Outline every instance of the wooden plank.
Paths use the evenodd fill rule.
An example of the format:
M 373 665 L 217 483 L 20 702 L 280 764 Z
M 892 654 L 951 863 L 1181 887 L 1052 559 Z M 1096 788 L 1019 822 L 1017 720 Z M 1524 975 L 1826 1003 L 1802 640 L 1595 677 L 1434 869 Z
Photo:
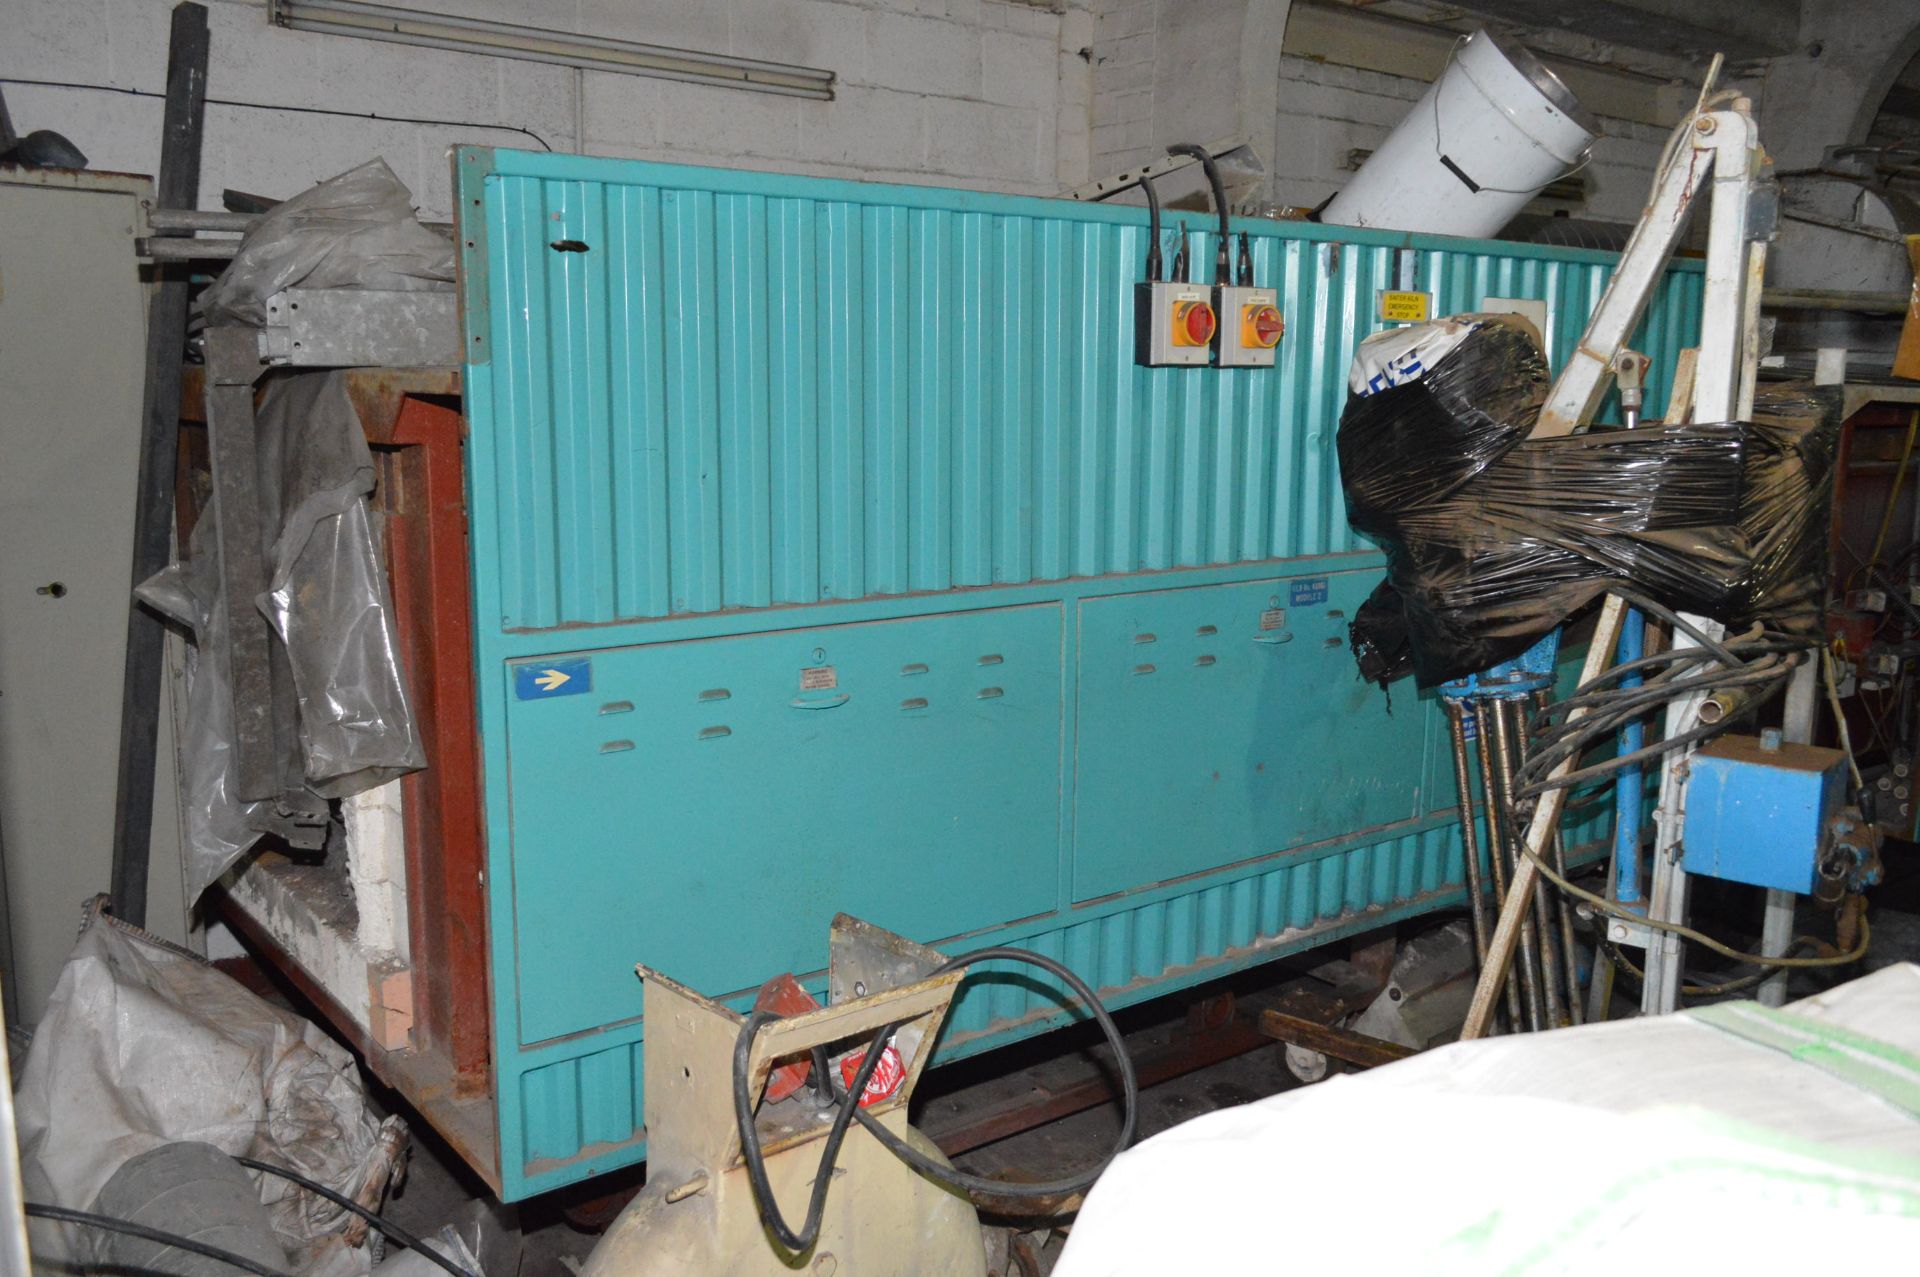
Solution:
M 1281 1042 L 1311 1050 L 1362 1068 L 1376 1067 L 1417 1054 L 1414 1049 L 1347 1029 L 1274 1010 L 1262 1012 L 1258 1025 L 1262 1033 Z

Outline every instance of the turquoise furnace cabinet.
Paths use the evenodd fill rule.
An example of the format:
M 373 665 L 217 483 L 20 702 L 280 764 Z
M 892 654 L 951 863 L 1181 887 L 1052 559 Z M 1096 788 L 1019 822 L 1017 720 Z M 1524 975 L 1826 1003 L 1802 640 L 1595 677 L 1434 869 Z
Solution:
M 1389 698 L 1356 680 L 1346 622 L 1380 575 L 1381 556 L 1346 527 L 1333 446 L 1349 358 L 1404 268 L 1447 314 L 1499 297 L 1545 300 L 1550 354 L 1567 352 L 1610 274 L 1610 254 L 1247 220 L 1257 284 L 1278 290 L 1286 328 L 1274 368 L 1135 367 L 1131 295 L 1148 247 L 1143 209 L 465 147 L 457 149 L 474 657 L 480 732 L 499 1181 L 518 1198 L 643 1159 L 640 961 L 717 996 L 746 996 L 771 974 L 821 972 L 830 917 L 841 909 L 933 945 L 1022 944 L 1064 960 L 1122 1005 L 1461 900 L 1462 871 L 1440 715 L 1408 688 Z M 1065 1023 L 1070 1014 L 1026 975 L 970 981 L 944 1034 L 948 1061 Z M 1701 275 L 1684 262 L 1669 274 L 1638 342 L 1662 369 L 1696 336 Z M 1173 216 L 1199 263 L 1212 261 L 1201 217 Z

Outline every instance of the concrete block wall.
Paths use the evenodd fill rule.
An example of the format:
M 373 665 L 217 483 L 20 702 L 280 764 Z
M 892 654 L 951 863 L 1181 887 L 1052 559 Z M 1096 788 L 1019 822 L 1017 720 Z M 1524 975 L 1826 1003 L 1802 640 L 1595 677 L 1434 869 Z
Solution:
M 1092 159 L 1095 175 L 1120 171 L 1149 156 L 1152 144 L 1152 119 L 1157 0 L 1107 0 L 1098 16 L 1092 84 Z
M 425 217 L 449 217 L 448 146 L 468 142 L 1027 193 L 1050 193 L 1086 177 L 1091 69 L 1079 52 L 1093 44 L 1091 0 L 483 0 L 387 0 L 406 7 L 833 69 L 839 77 L 835 101 L 823 102 L 290 30 L 269 25 L 263 0 L 208 0 L 212 45 L 209 98 L 294 108 L 274 111 L 214 103 L 208 109 L 200 204 L 216 208 L 226 186 L 281 198 L 375 155 L 383 155 L 413 191 Z M 103 86 L 104 91 L 3 84 L 16 127 L 67 133 L 98 168 L 152 173 L 158 160 L 161 103 L 163 89 L 170 0 L 8 0 L 7 38 L 0 42 L 0 79 L 56 80 Z
M 1101 0 L 1095 41 L 1092 152 L 1096 176 L 1118 172 L 1158 157 L 1166 145 L 1179 141 L 1214 142 L 1244 136 L 1262 156 L 1271 150 L 1277 63 L 1291 5 L 1290 0 Z

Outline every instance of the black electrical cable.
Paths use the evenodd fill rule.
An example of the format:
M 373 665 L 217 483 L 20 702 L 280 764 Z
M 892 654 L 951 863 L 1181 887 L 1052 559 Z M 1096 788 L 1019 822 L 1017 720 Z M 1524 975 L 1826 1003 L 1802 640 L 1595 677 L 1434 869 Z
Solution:
M 1249 234 L 1243 229 L 1238 237 L 1237 283 L 1242 287 L 1251 287 L 1254 282 L 1254 271 Z
M 237 108 L 438 126 L 514 132 L 532 139 L 549 153 L 554 149 L 541 134 L 529 128 L 509 124 L 393 115 L 365 112 L 207 97 L 206 104 Z M 161 99 L 166 95 L 159 92 L 104 84 L 10 77 L 0 77 L 0 84 L 114 93 L 137 97 Z
M 1089 1171 L 1054 1181 L 1010 1183 L 965 1173 L 933 1159 L 908 1144 L 862 1108 L 855 1112 L 862 1125 L 893 1153 L 918 1172 L 954 1189 L 1009 1198 L 1051 1198 L 1078 1192 L 1090 1187 L 1119 1154 L 1131 1144 L 1137 1121 L 1138 1082 L 1119 1027 L 1089 985 L 1063 964 L 1032 952 L 1009 947 L 991 947 L 953 958 L 938 968 L 938 973 L 963 968 L 982 961 L 1009 960 L 1027 962 L 1053 974 L 1084 1002 L 1111 1045 L 1121 1077 L 1123 1105 L 1123 1126 L 1110 1153 Z
M 22 1209 L 26 1216 L 123 1234 L 210 1258 L 259 1277 L 287 1277 L 286 1273 L 239 1254 L 164 1230 L 115 1217 L 34 1202 L 24 1202 Z
M 237 1156 L 233 1159 L 243 1166 L 287 1180 L 361 1218 L 388 1238 L 421 1255 L 455 1277 L 477 1277 L 405 1229 L 332 1189 L 288 1168 L 248 1157 Z
M 797 1231 L 788 1224 L 773 1195 L 746 1085 L 752 1046 L 762 1026 L 781 1017 L 766 1011 L 753 1011 L 743 1024 L 734 1049 L 733 1101 L 742 1154 L 761 1220 L 778 1243 L 794 1254 L 803 1253 L 817 1243 L 832 1169 L 851 1120 L 857 1119 L 877 1140 L 916 1171 L 958 1191 L 978 1192 L 1004 1198 L 1050 1198 L 1081 1191 L 1090 1186 L 1120 1152 L 1130 1145 L 1137 1125 L 1139 1088 L 1129 1053 L 1116 1023 L 1090 986 L 1062 963 L 1029 951 L 996 945 L 947 960 L 929 975 L 940 975 L 987 961 L 1016 961 L 1033 965 L 1056 976 L 1084 1003 L 1112 1047 L 1120 1076 L 1123 1105 L 1122 1129 L 1111 1152 L 1090 1170 L 1065 1179 L 1043 1183 L 1007 1182 L 963 1173 L 928 1157 L 896 1137 L 858 1104 L 877 1066 L 901 1023 L 888 1024 L 876 1034 L 837 1107 L 822 1149 L 803 1227 Z
M 1157 191 L 1151 178 L 1143 174 L 1138 182 L 1145 196 L 1149 212 L 1149 227 L 1150 241 L 1146 259 L 1146 279 L 1150 282 L 1160 282 L 1163 278 L 1161 207 Z
M 1773 668 L 1728 676 L 1703 676 L 1654 688 L 1654 696 L 1641 695 L 1641 688 L 1615 693 L 1624 703 L 1619 709 L 1596 711 L 1585 718 L 1542 734 L 1540 747 L 1515 774 L 1515 800 L 1533 799 L 1549 790 L 1580 786 L 1627 767 L 1650 762 L 1664 755 L 1716 736 L 1732 727 L 1737 717 L 1702 725 L 1634 751 L 1556 776 L 1550 775 L 1556 765 L 1580 754 L 1603 738 L 1611 738 L 1621 726 L 1652 712 L 1673 698 L 1743 687 L 1757 687 L 1756 700 L 1782 686 L 1794 665 L 1786 662 Z
M 1587 749 L 1678 698 L 1737 691 L 1754 704 L 1782 687 L 1809 644 L 1805 640 L 1756 628 L 1739 636 L 1716 638 L 1654 600 L 1624 589 L 1624 599 L 1692 638 L 1699 646 L 1674 648 L 1615 665 L 1533 716 L 1528 727 L 1538 742 L 1515 777 L 1515 798 L 1525 802 L 1550 790 L 1586 785 L 1627 767 L 1647 763 L 1727 731 L 1740 716 L 1734 713 L 1715 723 L 1704 723 L 1631 753 L 1554 775 L 1555 768 L 1577 762 Z M 1627 675 L 1657 670 L 1636 687 L 1619 686 Z M 1573 719 L 1574 710 L 1587 711 L 1583 718 Z
M 846 1097 L 837 1105 L 813 1180 L 805 1221 L 797 1232 L 788 1224 L 773 1194 L 753 1117 L 753 1100 L 746 1087 L 752 1045 L 762 1025 L 783 1018 L 770 1011 L 756 1010 L 747 1017 L 736 1040 L 733 1061 L 733 1099 L 743 1158 L 760 1217 L 778 1243 L 794 1254 L 804 1253 L 817 1242 L 822 1223 L 826 1194 L 832 1179 L 832 1170 L 856 1108 L 898 1024 L 889 1024 L 876 1036 L 851 1083 Z
M 1640 593 L 1627 589 L 1615 588 L 1612 592 L 1625 601 L 1643 612 L 1664 620 L 1676 630 L 1685 633 L 1701 646 L 1715 653 L 1730 664 L 1735 662 L 1722 646 L 1720 641 L 1687 620 L 1677 612 Z
M 1611 728 L 1639 718 L 1678 696 L 1764 685 L 1782 677 L 1798 664 L 1797 659 L 1783 659 L 1780 653 L 1768 652 L 1727 670 L 1709 670 L 1681 680 L 1675 674 L 1690 674 L 1698 660 L 1674 660 L 1674 668 L 1637 687 L 1580 691 L 1545 714 L 1538 714 L 1529 722 L 1530 734 L 1553 738 L 1557 752 L 1555 763 L 1580 752 L 1586 741 L 1611 734 Z M 1575 721 L 1568 717 L 1574 710 L 1589 709 L 1589 715 Z M 1531 770 L 1551 770 L 1551 762 Z
M 1215 285 L 1231 285 L 1229 216 L 1222 180 L 1213 155 L 1203 147 L 1192 143 L 1178 143 L 1168 147 L 1168 154 L 1197 159 L 1203 167 L 1211 192 L 1218 219 L 1218 239 L 1216 244 Z

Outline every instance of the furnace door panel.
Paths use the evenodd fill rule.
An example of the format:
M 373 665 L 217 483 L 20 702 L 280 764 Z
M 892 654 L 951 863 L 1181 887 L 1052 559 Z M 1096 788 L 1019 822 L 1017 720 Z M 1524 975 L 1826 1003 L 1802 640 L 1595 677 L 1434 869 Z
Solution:
M 638 1016 L 642 1000 L 634 963 L 656 967 L 712 996 L 750 988 L 787 969 L 802 974 L 825 967 L 828 923 L 841 910 L 927 942 L 1053 909 L 1060 889 L 1061 608 L 1046 605 L 650 645 L 508 664 L 514 919 L 522 1042 L 537 1042 Z
M 1348 621 L 1380 577 L 1371 570 L 1111 596 L 1084 601 L 1080 608 L 1073 896 L 1086 900 L 1413 817 L 1421 811 L 1426 706 L 1406 685 L 1392 700 L 1358 678 L 1346 641 Z

